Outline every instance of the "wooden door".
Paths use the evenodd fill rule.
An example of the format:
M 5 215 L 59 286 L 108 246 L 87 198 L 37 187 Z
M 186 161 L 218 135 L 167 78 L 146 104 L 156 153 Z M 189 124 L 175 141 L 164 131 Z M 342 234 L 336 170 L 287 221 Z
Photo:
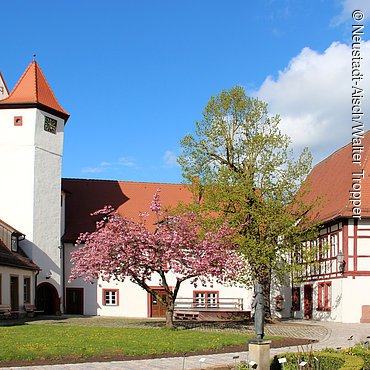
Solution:
M 167 310 L 165 305 L 151 295 L 150 294 L 151 300 L 151 317 L 164 317 L 166 316 L 166 312 Z M 161 298 L 164 302 L 168 302 L 169 297 L 165 290 L 156 290 L 156 292 Z
M 304 318 L 307 319 L 312 319 L 313 309 L 313 287 L 310 283 L 309 285 L 304 285 Z
M 66 288 L 66 313 L 68 314 L 72 314 L 83 315 L 83 288 Z
M 10 284 L 11 304 L 11 310 L 14 311 L 19 311 L 19 278 L 16 276 L 11 276 L 10 280 Z

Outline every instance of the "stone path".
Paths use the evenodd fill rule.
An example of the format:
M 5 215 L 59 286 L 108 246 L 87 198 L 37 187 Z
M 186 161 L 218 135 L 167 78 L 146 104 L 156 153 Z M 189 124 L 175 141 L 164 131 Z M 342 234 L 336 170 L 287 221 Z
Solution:
M 53 370 L 95 370 L 108 369 L 113 370 L 117 369 L 130 370 L 185 370 L 206 369 L 207 367 L 225 365 L 248 360 L 248 352 L 217 354 L 207 355 L 191 356 L 184 358 L 180 357 L 125 361 L 116 361 L 110 362 L 55 365 L 3 368 L 0 369 L 5 370 L 16 370 L 20 369 L 27 370 L 44 370 L 48 369 Z M 335 348 L 339 347 L 345 348 L 367 340 L 366 336 L 370 336 L 370 324 L 350 324 L 298 321 L 294 321 L 276 325 L 267 325 L 265 330 L 267 335 L 278 335 L 298 338 L 317 339 L 319 342 L 312 345 L 312 349 Z M 297 347 L 287 347 L 283 348 L 271 349 L 271 356 L 286 352 L 297 351 Z M 353 336 L 353 340 L 348 340 L 349 336 Z

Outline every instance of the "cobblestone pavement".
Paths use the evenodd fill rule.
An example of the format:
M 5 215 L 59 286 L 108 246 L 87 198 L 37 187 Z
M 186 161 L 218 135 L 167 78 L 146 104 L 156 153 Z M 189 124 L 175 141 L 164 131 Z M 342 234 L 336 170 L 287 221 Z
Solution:
M 231 364 L 242 361 L 247 361 L 248 357 L 248 352 L 240 352 L 236 353 L 218 354 L 183 357 L 164 358 L 145 360 L 102 362 L 76 364 L 37 366 L 23 367 L 1 368 L 3 370 L 16 370 L 20 369 L 27 370 L 44 370 L 48 369 L 55 370 L 99 370 L 103 369 L 144 370 L 185 370 L 206 369 L 207 367 Z M 370 324 L 350 324 L 300 321 L 291 321 L 275 325 L 267 325 L 265 330 L 267 335 L 278 335 L 299 338 L 315 339 L 319 342 L 312 345 L 312 349 L 335 348 L 339 347 L 345 348 L 366 340 L 366 336 L 370 336 Z M 293 351 L 297 351 L 297 347 L 286 347 L 284 348 L 271 349 L 271 356 L 281 353 Z M 352 335 L 354 340 L 348 340 Z

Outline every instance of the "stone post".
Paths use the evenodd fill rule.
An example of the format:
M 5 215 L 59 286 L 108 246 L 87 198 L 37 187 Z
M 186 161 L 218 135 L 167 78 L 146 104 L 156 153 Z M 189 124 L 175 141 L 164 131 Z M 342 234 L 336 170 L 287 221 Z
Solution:
M 270 370 L 270 347 L 271 341 L 267 340 L 259 340 L 253 339 L 249 341 L 249 351 L 248 360 L 249 364 L 252 361 L 256 363 L 254 368 L 260 370 Z

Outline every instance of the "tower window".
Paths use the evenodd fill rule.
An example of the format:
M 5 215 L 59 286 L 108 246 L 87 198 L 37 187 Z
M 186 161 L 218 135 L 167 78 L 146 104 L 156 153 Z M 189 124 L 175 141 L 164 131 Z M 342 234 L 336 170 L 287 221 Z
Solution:
M 23 124 L 23 120 L 22 116 L 15 116 L 14 119 L 14 126 L 22 126 Z

